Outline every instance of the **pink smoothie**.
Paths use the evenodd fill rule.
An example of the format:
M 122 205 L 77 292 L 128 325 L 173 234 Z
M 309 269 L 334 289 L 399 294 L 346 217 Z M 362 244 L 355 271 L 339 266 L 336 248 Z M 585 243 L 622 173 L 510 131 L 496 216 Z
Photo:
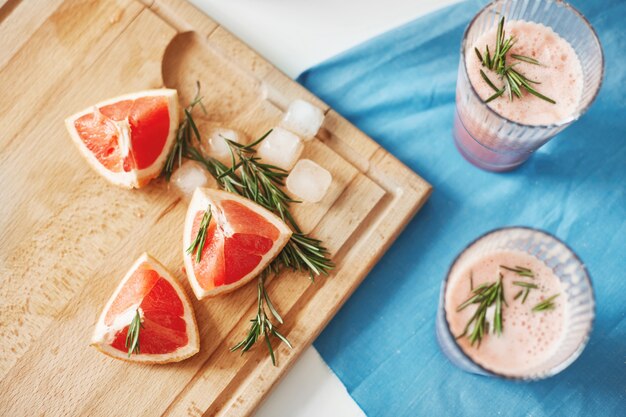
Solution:
M 487 105 L 507 119 L 526 125 L 546 125 L 561 122 L 575 114 L 583 93 L 583 73 L 581 64 L 573 47 L 550 28 L 538 23 L 522 21 L 508 21 L 504 26 L 506 37 L 513 36 L 517 41 L 507 55 L 506 61 L 508 65 L 516 63 L 515 69 L 529 79 L 541 82 L 533 87 L 539 92 L 555 100 L 556 104 L 549 103 L 522 90 L 523 95 L 521 99 L 515 98 L 511 101 L 506 93 Z M 480 74 L 481 68 L 499 89 L 504 84 L 497 74 L 483 67 L 474 51 L 475 46 L 482 54 L 487 45 L 494 52 L 497 27 L 482 34 L 465 54 L 466 67 L 470 81 L 483 101 L 493 95 L 494 91 L 483 79 Z M 538 60 L 542 65 L 535 65 L 512 58 L 511 54 L 523 55 Z
M 513 377 L 524 377 L 545 369 L 559 347 L 564 335 L 567 307 L 559 279 L 543 262 L 523 252 L 511 251 L 500 251 L 476 256 L 455 267 L 448 280 L 445 296 L 445 306 L 446 316 L 451 332 L 455 337 L 463 333 L 464 328 L 476 310 L 478 304 L 473 304 L 460 311 L 456 309 L 473 294 L 469 286 L 477 287 L 484 283 L 494 283 L 502 272 L 504 295 L 507 305 L 503 305 L 502 310 L 503 329 L 501 335 L 496 335 L 490 326 L 490 332 L 483 337 L 480 346 L 471 346 L 467 337 L 460 337 L 457 341 L 462 350 L 477 363 L 487 369 L 500 374 Z M 555 309 L 539 312 L 532 312 L 533 307 L 553 294 L 561 294 L 554 301 Z M 524 303 L 521 296 L 514 300 L 514 296 L 524 288 L 513 284 L 514 280 L 535 284 L 539 287 L 530 291 Z M 512 267 L 521 266 L 529 269 L 534 273 L 534 278 L 524 277 L 500 267 L 500 265 Z M 487 320 L 492 324 L 495 308 L 491 307 L 487 312 Z

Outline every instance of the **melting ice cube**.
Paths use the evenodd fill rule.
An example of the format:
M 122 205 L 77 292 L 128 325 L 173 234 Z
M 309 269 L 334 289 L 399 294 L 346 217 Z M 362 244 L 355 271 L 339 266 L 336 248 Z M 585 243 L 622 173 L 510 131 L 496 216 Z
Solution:
M 286 185 L 288 190 L 298 198 L 304 201 L 315 203 L 320 201 L 326 194 L 332 182 L 332 176 L 327 170 L 310 160 L 306 159 L 301 159 L 295 166 L 286 179 Z
M 281 122 L 281 126 L 299 136 L 306 141 L 311 140 L 317 133 L 324 120 L 324 115 L 321 109 L 318 108 L 306 101 L 298 99 L 290 104 L 286 113 Z
M 231 157 L 230 148 L 225 139 L 225 138 L 238 143 L 243 144 L 246 142 L 245 137 L 241 134 L 231 129 L 223 128 L 214 128 L 208 132 L 209 134 L 205 143 L 203 143 L 202 150 L 208 155 L 218 160 L 228 166 L 231 166 Z
M 179 168 L 175 170 L 170 179 L 170 183 L 175 187 L 177 191 L 187 198 L 190 198 L 197 187 L 206 187 L 217 188 L 217 184 L 215 180 L 202 165 L 194 161 L 186 160 Z
M 261 143 L 257 150 L 257 154 L 264 162 L 286 170 L 290 170 L 301 155 L 304 146 L 302 141 L 298 136 L 287 130 L 276 126 L 272 131 Z

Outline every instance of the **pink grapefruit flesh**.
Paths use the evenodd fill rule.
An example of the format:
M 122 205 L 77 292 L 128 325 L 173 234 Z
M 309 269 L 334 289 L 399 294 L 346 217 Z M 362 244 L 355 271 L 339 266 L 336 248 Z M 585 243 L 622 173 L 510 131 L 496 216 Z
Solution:
M 185 267 L 196 296 L 201 298 L 234 289 L 244 284 L 263 270 L 287 243 L 291 235 L 291 230 L 277 216 L 251 201 L 227 192 L 207 189 L 197 189 L 188 209 L 184 240 L 185 248 L 194 240 L 207 207 L 211 206 L 212 218 L 208 227 L 200 262 L 196 262 L 195 254 L 185 253 Z

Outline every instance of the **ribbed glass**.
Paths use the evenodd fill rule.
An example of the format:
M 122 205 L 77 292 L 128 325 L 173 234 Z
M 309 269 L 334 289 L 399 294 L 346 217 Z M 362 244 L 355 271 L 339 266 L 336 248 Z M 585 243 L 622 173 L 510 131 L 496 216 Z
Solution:
M 458 268 L 463 269 L 468 262 L 472 262 L 478 256 L 505 250 L 526 252 L 551 268 L 560 281 L 565 293 L 558 298 L 566 301 L 564 323 L 565 327 L 564 336 L 554 354 L 539 368 L 521 378 L 510 379 L 532 380 L 545 378 L 556 374 L 571 364 L 582 352 L 589 338 L 595 314 L 595 302 L 591 282 L 585 266 L 572 250 L 557 238 L 543 231 L 522 227 L 512 227 L 495 230 L 481 237 L 469 245 L 452 264 L 446 278 L 442 284 L 436 324 L 437 339 L 442 350 L 452 363 L 468 372 L 495 377 L 510 378 L 490 371 L 480 366 L 465 354 L 450 331 L 445 312 L 445 293 L 448 280 Z
M 513 169 L 520 165 L 537 149 L 587 111 L 598 93 L 602 82 L 604 66 L 602 49 L 596 34 L 584 16 L 567 3 L 556 0 L 501 0 L 490 3 L 477 14 L 467 28 L 462 42 L 456 94 L 456 109 L 454 123 L 454 136 L 456 145 L 463 156 L 475 165 L 481 168 L 494 171 L 504 171 Z M 502 117 L 484 103 L 475 90 L 468 77 L 465 57 L 465 53 L 474 53 L 472 46 L 480 35 L 497 25 L 502 15 L 507 21 L 522 20 L 539 23 L 552 28 L 559 35 L 571 44 L 581 62 L 583 71 L 583 91 L 582 98 L 575 113 L 568 118 L 556 124 L 535 126 L 521 124 Z

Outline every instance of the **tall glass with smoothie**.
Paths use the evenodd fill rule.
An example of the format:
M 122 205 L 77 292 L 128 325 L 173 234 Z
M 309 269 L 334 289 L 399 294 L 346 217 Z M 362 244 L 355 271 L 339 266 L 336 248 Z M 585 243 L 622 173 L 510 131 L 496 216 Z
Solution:
M 535 229 L 517 227 L 496 230 L 482 237 L 473 243 L 454 261 L 443 284 L 437 322 L 437 334 L 440 345 L 451 361 L 463 369 L 474 373 L 516 379 L 540 379 L 556 374 L 575 360 L 582 351 L 589 337 L 594 316 L 594 298 L 590 280 L 584 265 L 566 245 L 551 235 Z
M 479 12 L 467 28 L 462 44 L 457 86 L 454 125 L 454 138 L 458 149 L 465 158 L 478 167 L 493 171 L 511 170 L 523 163 L 533 152 L 582 115 L 589 107 L 598 93 L 603 75 L 603 58 L 601 46 L 593 29 L 581 14 L 565 2 L 548 0 L 504 0 L 491 3 Z

